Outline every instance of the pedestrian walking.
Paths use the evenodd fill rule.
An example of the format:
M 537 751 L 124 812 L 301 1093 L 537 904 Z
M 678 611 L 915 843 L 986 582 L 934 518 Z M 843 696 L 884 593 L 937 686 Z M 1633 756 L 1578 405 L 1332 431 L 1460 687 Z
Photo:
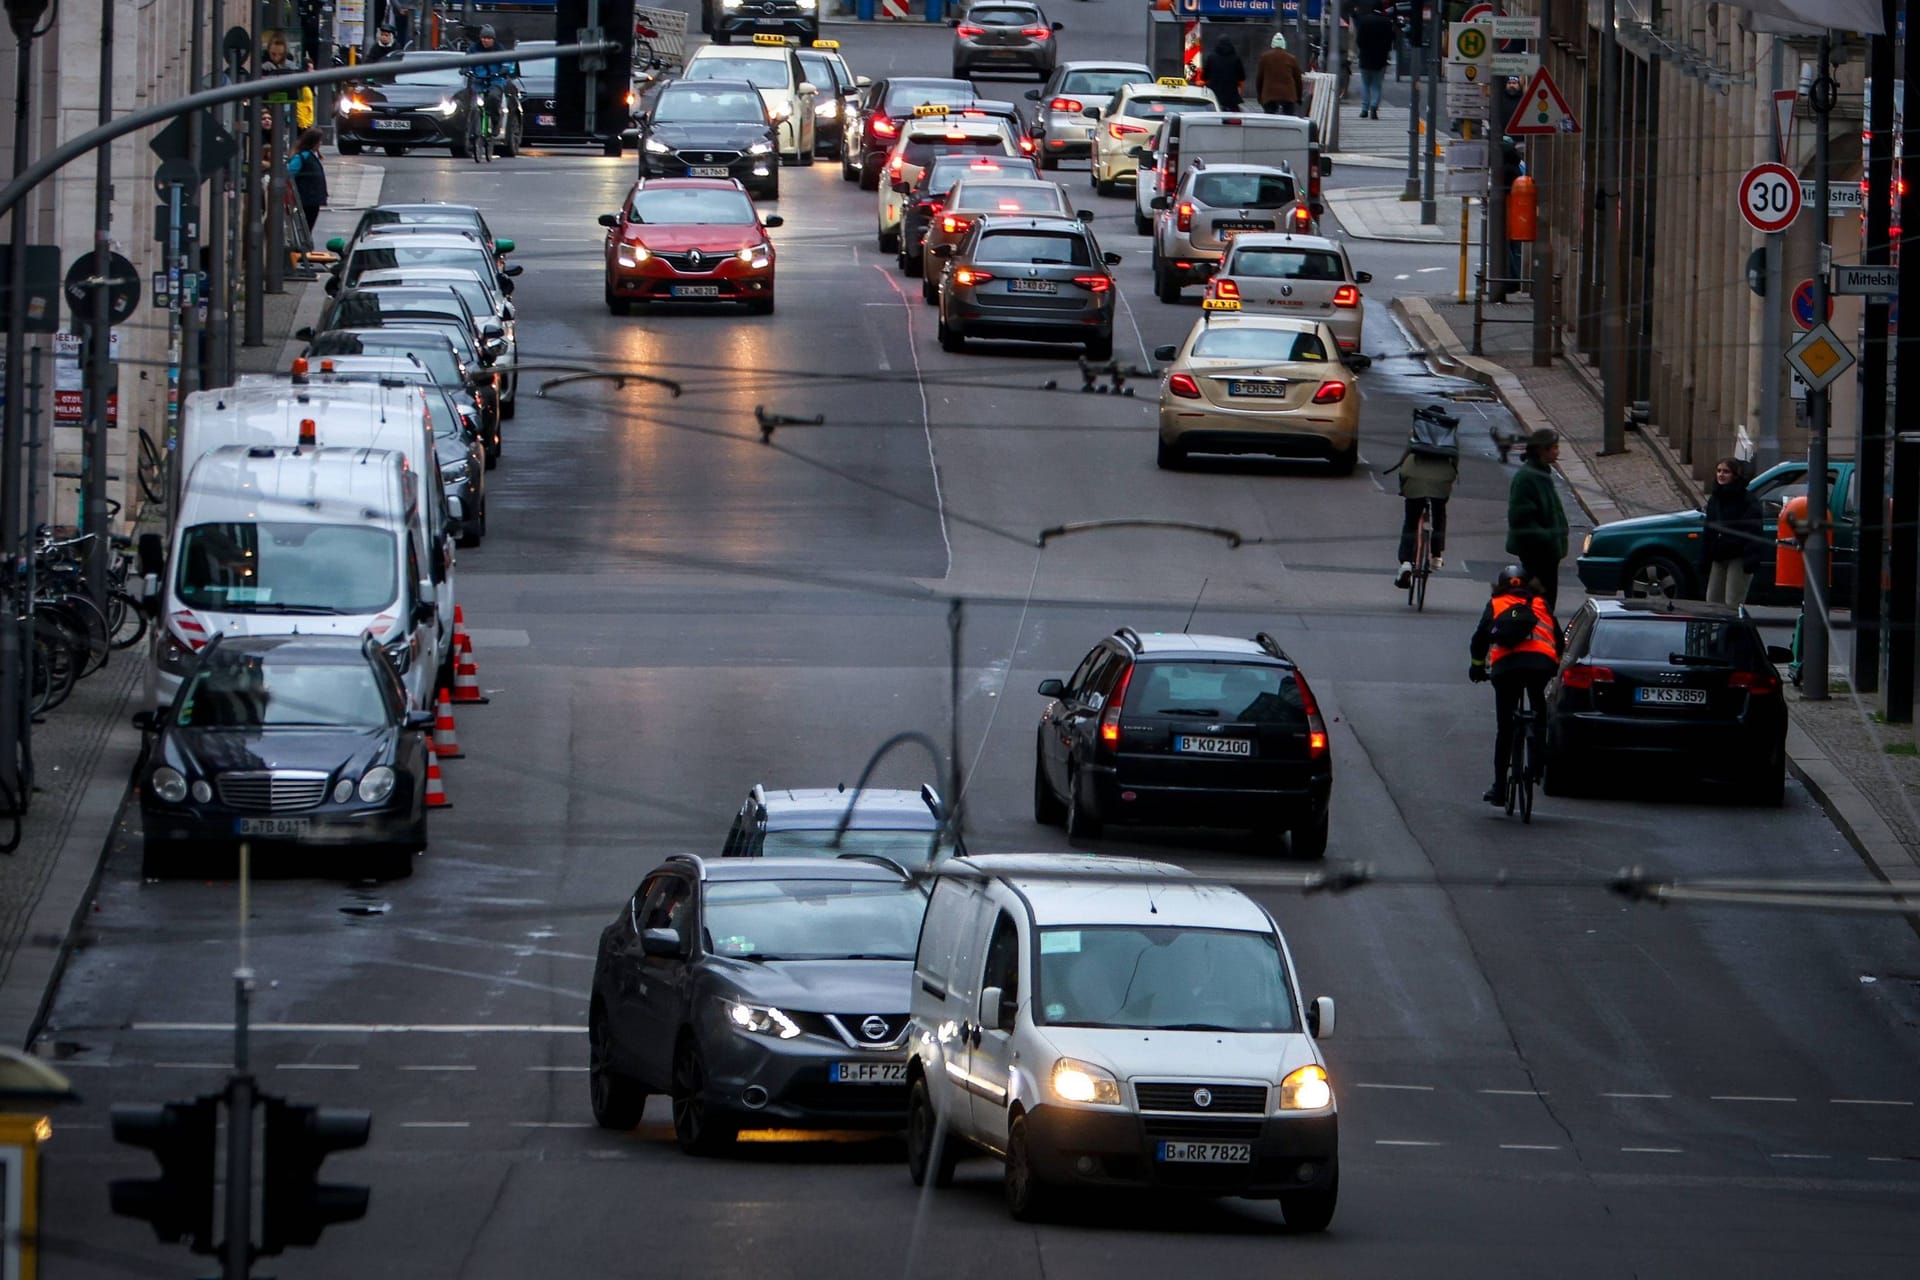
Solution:
M 1360 13 L 1353 23 L 1353 35 L 1361 81 L 1361 118 L 1379 119 L 1379 110 L 1386 71 L 1396 42 L 1395 24 L 1380 7 L 1376 6 Z
M 1299 62 L 1289 50 L 1284 33 L 1276 33 L 1272 38 L 1269 50 L 1260 57 L 1256 69 L 1257 99 L 1267 114 L 1297 115 L 1304 96 L 1304 80 Z
M 1213 91 L 1222 111 L 1235 112 L 1242 110 L 1242 85 L 1246 78 L 1246 69 L 1229 37 L 1222 36 L 1204 60 L 1202 69 L 1205 85 Z
M 328 202 L 328 191 L 324 167 L 320 154 L 322 135 L 317 128 L 309 128 L 299 135 L 297 149 L 288 162 L 288 171 L 310 233 L 322 209 Z
M 1707 583 L 1705 600 L 1736 607 L 1744 603 L 1754 574 L 1760 565 L 1769 541 L 1764 531 L 1764 513 L 1759 499 L 1752 494 L 1744 464 L 1735 458 L 1722 458 L 1716 464 L 1714 489 L 1706 501 L 1702 548 Z
M 1568 519 L 1555 488 L 1553 467 L 1558 457 L 1560 444 L 1556 432 L 1541 428 L 1527 438 L 1523 460 L 1509 484 L 1507 551 L 1515 556 L 1537 584 L 1550 612 L 1556 607 L 1560 563 L 1568 552 Z

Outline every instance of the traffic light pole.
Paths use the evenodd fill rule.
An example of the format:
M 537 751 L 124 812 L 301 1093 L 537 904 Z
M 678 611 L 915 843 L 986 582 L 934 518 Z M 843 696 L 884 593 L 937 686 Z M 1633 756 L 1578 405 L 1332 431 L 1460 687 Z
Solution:
M 1831 397 L 1825 389 L 1809 392 L 1809 438 L 1807 498 L 1808 533 L 1805 546 L 1805 586 L 1802 609 L 1802 700 L 1825 701 L 1829 696 L 1830 646 L 1830 533 L 1827 476 Z M 1827 314 L 1832 260 L 1830 221 L 1829 125 L 1838 90 L 1831 73 L 1831 36 L 1823 31 L 1818 44 L 1819 62 L 1809 97 L 1816 123 L 1815 191 L 1812 210 L 1819 237 L 1814 279 L 1814 317 L 1822 322 Z
M 253 973 L 244 963 L 234 972 L 235 1020 L 234 1072 L 228 1086 L 227 1162 L 223 1280 L 248 1280 L 252 1251 L 252 1224 L 251 1220 L 253 1115 L 255 1104 L 255 1085 L 250 1073 L 248 1042 L 248 1016 Z M 242 900 L 246 898 L 246 877 L 242 866 Z

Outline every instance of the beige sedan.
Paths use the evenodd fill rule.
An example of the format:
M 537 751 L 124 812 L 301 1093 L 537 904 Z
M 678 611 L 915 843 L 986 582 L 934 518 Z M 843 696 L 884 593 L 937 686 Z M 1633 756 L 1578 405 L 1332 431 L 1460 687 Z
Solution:
M 1358 460 L 1359 393 L 1353 372 L 1343 363 L 1333 330 L 1323 321 L 1239 312 L 1237 303 L 1207 298 L 1206 309 L 1182 344 L 1157 348 L 1154 359 L 1168 362 L 1160 388 L 1157 464 L 1175 470 L 1193 453 L 1256 454 L 1327 460 L 1335 474 L 1350 475 Z

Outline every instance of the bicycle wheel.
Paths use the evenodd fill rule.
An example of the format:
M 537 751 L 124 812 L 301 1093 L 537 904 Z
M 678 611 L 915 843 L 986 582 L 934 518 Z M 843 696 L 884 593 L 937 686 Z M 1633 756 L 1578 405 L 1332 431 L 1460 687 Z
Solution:
M 1516 746 L 1517 757 L 1524 757 L 1518 770 L 1517 786 L 1519 793 L 1519 809 L 1523 823 L 1530 824 L 1533 805 L 1534 777 L 1533 758 L 1534 751 L 1531 733 L 1523 731 Z
M 1414 596 L 1412 603 L 1417 611 L 1423 611 L 1428 582 L 1432 571 L 1430 514 L 1423 511 L 1419 528 L 1414 576 L 1411 584 Z
M 84 658 L 84 647 L 65 622 L 49 610 L 36 605 L 33 617 L 34 647 L 34 713 L 39 714 L 52 710 L 64 701 L 77 681 Z
M 108 619 L 111 647 L 116 650 L 125 650 L 139 643 L 144 637 L 147 627 L 147 618 L 139 602 L 123 590 L 115 589 L 109 594 Z
M 1519 796 L 1524 763 L 1524 726 L 1516 721 L 1509 731 L 1514 740 L 1511 745 L 1504 789 L 1504 811 L 1509 816 L 1514 814 L 1519 804 Z
M 110 653 L 110 629 L 104 614 L 87 596 L 73 593 L 39 600 L 35 605 L 36 615 L 45 609 L 56 614 L 71 637 L 70 642 L 79 663 L 76 674 L 83 677 L 104 666 Z
M 163 503 L 164 461 L 162 454 L 149 435 L 143 430 L 138 432 L 139 454 L 137 469 L 137 477 L 140 488 L 147 502 L 158 505 Z

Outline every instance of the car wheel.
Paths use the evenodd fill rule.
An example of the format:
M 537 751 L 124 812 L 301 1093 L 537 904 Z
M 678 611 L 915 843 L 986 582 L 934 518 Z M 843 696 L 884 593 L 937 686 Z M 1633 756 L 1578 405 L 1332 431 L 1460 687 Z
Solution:
M 1055 793 L 1046 777 L 1040 747 L 1037 741 L 1034 777 L 1033 802 L 1034 821 L 1042 825 L 1052 826 L 1060 824 L 1066 818 L 1066 807 Z
M 967 69 L 955 63 L 950 70 L 950 79 L 969 79 Z
M 898 252 L 900 240 L 898 232 L 877 231 L 876 240 L 879 251 L 883 254 L 894 254 Z
M 844 182 L 857 182 L 860 178 L 860 172 L 853 167 L 849 145 L 843 141 L 840 148 L 841 174 Z
M 1153 223 L 1150 217 L 1139 212 L 1137 207 L 1134 214 L 1134 227 L 1137 234 L 1143 236 L 1151 235 L 1153 231 Z
M 858 180 L 860 189 L 866 191 L 877 191 L 879 180 L 879 173 L 876 166 L 869 164 L 860 168 Z
M 1113 334 L 1109 331 L 1084 343 L 1086 357 L 1091 360 L 1107 361 L 1112 359 L 1114 348 Z
M 1016 1115 L 1010 1123 L 1003 1186 L 1007 1207 L 1014 1218 L 1025 1223 L 1043 1220 L 1050 1210 L 1054 1196 L 1053 1189 L 1040 1180 L 1032 1166 L 1029 1127 L 1024 1115 Z
M 1103 825 L 1094 814 L 1084 795 L 1085 789 L 1078 770 L 1069 764 L 1065 822 L 1066 832 L 1070 840 L 1086 840 L 1099 838 Z
M 765 188 L 762 194 L 764 199 L 776 201 L 780 198 L 780 184 L 776 168 L 774 177 Z
M 483 496 L 480 505 L 480 512 L 478 520 L 478 531 L 482 541 L 486 537 L 488 528 L 487 504 Z
M 919 254 L 908 254 L 903 249 L 900 259 L 900 268 L 908 278 L 924 278 L 924 256 Z
M 456 544 L 460 548 L 469 549 L 476 548 L 481 544 L 482 538 L 477 526 L 477 521 L 469 522 L 462 521 L 461 532 Z
M 502 451 L 497 443 L 483 448 L 486 470 L 492 470 L 496 468 Z
M 450 140 L 450 153 L 454 159 L 467 159 L 471 153 L 464 135 L 455 137 Z
M 1290 1230 L 1297 1232 L 1320 1232 L 1326 1229 L 1334 1216 L 1338 1193 L 1338 1175 L 1337 1170 L 1328 1186 L 1319 1190 L 1282 1193 L 1279 1198 L 1286 1224 Z
M 1329 462 L 1333 474 L 1339 476 L 1350 476 L 1356 471 L 1359 457 L 1359 448 L 1357 439 L 1345 449 L 1336 451 L 1330 457 Z
M 802 167 L 810 167 L 814 165 L 818 143 L 817 137 L 813 145 L 801 149 L 796 157 L 795 162 Z
M 1162 438 L 1157 441 L 1156 463 L 1160 469 L 1177 470 L 1184 468 L 1187 462 L 1187 455 L 1185 449 Z
M 1692 598 L 1695 591 L 1690 571 L 1676 559 L 1663 553 L 1653 552 L 1638 558 L 1631 565 L 1626 576 L 1625 593 L 1629 598 L 1644 598 L 1657 597 L 1671 600 Z
M 405 155 L 408 149 L 404 144 L 388 144 L 383 147 L 384 153 L 390 157 L 400 157 Z M 339 149 L 341 154 L 351 154 L 342 147 Z
M 773 313 L 775 309 L 775 299 L 771 295 L 754 299 L 745 304 L 749 314 L 758 315 L 768 315 Z
M 360 142 L 342 139 L 336 142 L 336 151 L 343 156 L 352 156 L 361 154 L 364 145 Z M 390 148 L 388 154 L 393 154 Z
M 617 135 L 603 141 L 602 148 L 603 156 L 610 157 L 618 157 L 623 154 L 624 146 L 622 139 Z M 517 154 L 517 152 L 510 152 L 506 154 Z
M 1182 288 L 1172 271 L 1156 256 L 1153 267 L 1154 290 L 1160 302 L 1176 304 L 1180 302 L 1182 297 Z
M 692 1034 L 684 1035 L 675 1055 L 671 1112 L 676 1138 L 684 1153 L 699 1156 L 715 1155 L 730 1149 L 738 1132 L 711 1106 L 706 1096 L 707 1078 L 702 1054 Z
M 937 305 L 939 300 L 937 284 L 930 278 L 923 276 L 921 287 L 921 295 L 924 302 L 929 305 Z
M 732 32 L 725 30 L 719 30 L 717 29 L 712 32 L 713 43 L 722 46 L 730 46 L 732 42 Z
M 414 868 L 414 851 L 410 845 L 402 843 L 376 847 L 367 857 L 368 874 L 376 881 L 393 881 L 411 878 Z
M 1118 187 L 1116 183 L 1095 177 L 1093 184 L 1096 193 L 1103 196 L 1113 196 L 1118 194 Z
M 1329 812 L 1323 808 L 1316 816 L 1290 829 L 1289 840 L 1293 858 L 1304 860 L 1317 860 L 1324 857 L 1327 849 L 1329 836 Z
M 611 1038 L 603 1007 L 596 1000 L 590 1012 L 589 1029 L 589 1083 L 592 1114 L 599 1127 L 619 1131 L 631 1131 L 642 1119 L 647 1094 L 633 1082 L 615 1071 Z
M 630 300 L 615 296 L 610 287 L 603 290 L 606 307 L 610 313 L 617 316 L 629 315 L 631 308 Z M 504 403 L 501 407 L 501 416 L 505 417 L 505 408 Z
M 962 353 L 966 347 L 966 340 L 963 334 L 954 329 L 942 317 L 937 327 L 938 342 L 943 350 L 950 353 Z
M 915 1186 L 924 1186 L 930 1175 L 934 1187 L 943 1189 L 951 1186 L 960 1152 L 961 1141 L 948 1126 L 942 1126 L 931 1102 L 925 1080 L 922 1076 L 914 1081 L 909 1099 L 907 1127 L 907 1157 L 909 1172 Z M 936 1146 L 940 1152 L 935 1159 Z

